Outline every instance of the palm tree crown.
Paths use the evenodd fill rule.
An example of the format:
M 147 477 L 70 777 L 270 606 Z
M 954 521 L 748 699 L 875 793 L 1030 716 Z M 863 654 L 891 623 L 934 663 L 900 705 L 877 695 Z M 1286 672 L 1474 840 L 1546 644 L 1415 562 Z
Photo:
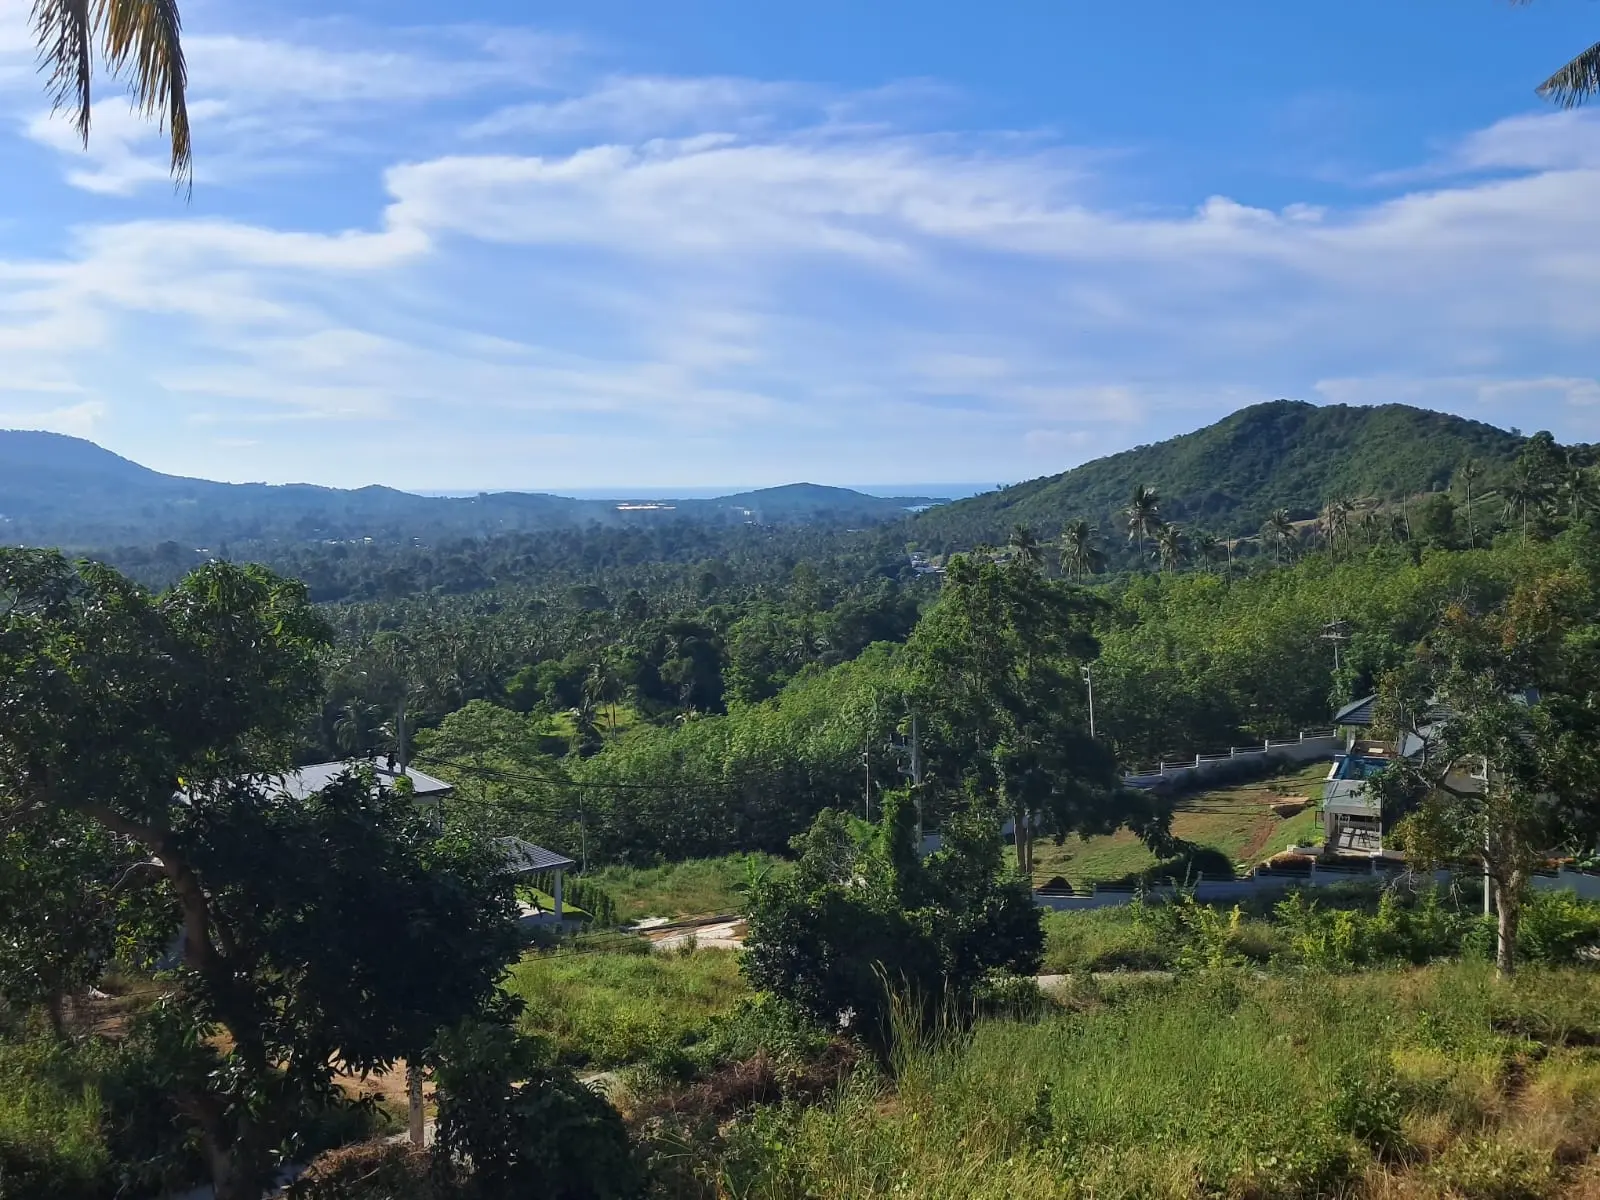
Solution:
M 1090 522 L 1081 518 L 1068 524 L 1063 531 L 1061 539 L 1061 564 L 1064 570 L 1072 572 L 1074 578 L 1081 581 L 1084 575 L 1098 572 L 1104 564 L 1104 555 L 1098 544 L 1098 531 Z
M 1181 566 L 1188 556 L 1189 550 L 1188 542 L 1179 525 L 1171 523 L 1162 523 L 1156 531 L 1155 538 L 1157 555 L 1163 571 L 1172 571 Z
M 1008 540 L 1008 544 L 1015 559 L 1027 566 L 1036 567 L 1041 564 L 1043 557 L 1042 547 L 1033 533 L 1027 526 L 1019 523 L 1014 525 Z
M 1519 462 L 1508 481 L 1501 489 L 1506 517 L 1512 517 L 1520 515 L 1523 539 L 1527 538 L 1529 509 L 1536 510 L 1547 501 L 1549 493 L 1545 483 L 1527 462 Z
M 187 71 L 181 43 L 181 20 L 176 0 L 34 0 L 33 23 L 43 69 L 48 73 L 48 90 L 55 108 L 68 110 L 80 137 L 87 143 L 90 128 L 92 79 L 96 52 L 112 76 L 127 79 L 135 108 L 148 117 L 155 117 L 169 135 L 171 172 L 181 184 L 191 177 L 192 151 L 186 101 Z
M 1130 540 L 1138 540 L 1140 560 L 1144 558 L 1146 539 L 1153 535 L 1160 525 L 1160 497 L 1154 485 L 1138 485 L 1128 506 L 1124 511 Z
M 1263 543 L 1274 545 L 1282 555 L 1287 556 L 1291 551 L 1296 534 L 1296 529 L 1288 510 L 1284 508 L 1278 508 L 1271 513 L 1262 527 L 1261 535 Z

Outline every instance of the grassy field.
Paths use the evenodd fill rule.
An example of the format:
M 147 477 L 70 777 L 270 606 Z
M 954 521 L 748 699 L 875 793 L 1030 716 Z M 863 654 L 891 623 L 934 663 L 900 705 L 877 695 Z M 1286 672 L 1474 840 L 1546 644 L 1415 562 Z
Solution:
M 989 1020 L 967 1035 L 900 1047 L 894 1076 L 862 1072 L 834 1102 L 800 1110 L 766 1109 L 724 1138 L 716 1167 L 722 1194 L 788 1200 L 811 1196 L 1000 1200 L 1011 1197 L 1351 1197 L 1516 1200 L 1595 1195 L 1600 1185 L 1600 1056 L 1600 978 L 1587 970 L 1533 971 L 1504 986 L 1482 965 L 1454 964 L 1343 976 L 1299 975 L 1265 978 L 1226 973 L 1080 992 L 1066 1011 L 1037 1021 Z
M 693 1039 L 712 1017 L 728 1011 L 749 991 L 739 974 L 734 952 L 706 948 L 688 953 L 601 953 L 530 955 L 513 968 L 506 988 L 529 1002 L 522 1024 L 523 1032 L 547 1039 L 557 1059 L 572 1065 L 616 1066 L 641 1061 L 657 1048 L 683 1044 Z
M 1264 780 L 1191 794 L 1182 799 L 1185 810 L 1174 815 L 1173 834 L 1197 845 L 1214 847 L 1238 864 L 1249 866 L 1294 844 L 1320 841 L 1320 829 L 1314 807 L 1287 819 L 1276 816 L 1271 807 L 1289 797 L 1318 798 L 1328 765 L 1320 762 L 1297 772 Z M 1035 847 L 1034 880 L 1039 884 L 1059 874 L 1079 889 L 1093 882 L 1117 879 L 1156 865 L 1156 859 L 1132 832 L 1122 831 L 1112 835 L 1087 839 L 1069 837 L 1060 847 L 1044 841 Z
M 743 903 L 742 888 L 754 872 L 784 869 L 783 861 L 763 854 L 736 854 L 720 858 L 691 860 L 650 868 L 609 867 L 587 873 L 583 879 L 602 888 L 615 900 L 620 921 L 631 921 L 646 917 L 679 918 L 737 912 Z

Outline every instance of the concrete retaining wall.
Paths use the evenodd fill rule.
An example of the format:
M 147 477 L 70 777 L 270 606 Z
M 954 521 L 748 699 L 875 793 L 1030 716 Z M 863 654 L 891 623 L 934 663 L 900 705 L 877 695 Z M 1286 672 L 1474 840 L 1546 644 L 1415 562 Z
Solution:
M 1409 878 L 1423 887 L 1430 882 L 1447 887 L 1453 880 L 1449 871 L 1436 872 L 1429 876 L 1392 870 L 1333 869 L 1321 868 L 1303 875 L 1279 872 L 1260 873 L 1238 880 L 1200 881 L 1193 889 L 1196 899 L 1202 901 L 1239 900 L 1259 894 L 1353 883 L 1386 884 Z M 1137 893 L 1125 889 L 1107 890 L 1096 889 L 1084 895 L 1054 895 L 1034 893 L 1036 905 L 1055 911 L 1080 911 L 1128 905 Z M 1535 890 L 1572 890 L 1583 899 L 1600 899 L 1600 874 L 1563 870 L 1557 873 L 1536 875 L 1531 882 Z M 1151 899 L 1171 898 L 1179 890 L 1173 886 L 1146 889 L 1145 896 Z M 1482 876 L 1463 876 L 1462 883 L 1478 887 Z
M 1209 783 L 1222 782 L 1260 771 L 1274 765 L 1295 765 L 1322 760 L 1331 760 L 1343 747 L 1343 741 L 1332 731 L 1302 732 L 1295 740 L 1267 740 L 1258 745 L 1231 748 L 1227 753 L 1197 755 L 1191 760 L 1158 763 L 1152 768 L 1141 768 L 1124 774 L 1124 781 L 1131 786 L 1187 788 Z

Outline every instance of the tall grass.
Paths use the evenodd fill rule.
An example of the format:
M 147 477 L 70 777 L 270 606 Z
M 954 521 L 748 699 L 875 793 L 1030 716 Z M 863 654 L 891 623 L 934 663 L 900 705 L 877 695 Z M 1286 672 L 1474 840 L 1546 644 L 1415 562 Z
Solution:
M 583 879 L 598 886 L 615 900 L 619 920 L 629 921 L 647 917 L 665 917 L 669 919 L 734 912 L 743 906 L 743 888 L 753 873 L 787 869 L 782 860 L 763 854 L 737 854 L 718 858 L 683 861 L 650 868 L 610 867 L 586 873 Z
M 513 968 L 506 987 L 527 1002 L 522 1031 L 548 1040 L 555 1058 L 570 1065 L 616 1066 L 643 1061 L 661 1048 L 681 1046 L 697 1037 L 713 1017 L 729 1011 L 748 990 L 738 972 L 736 955 L 732 951 L 710 949 L 687 952 L 530 955 Z
M 1479 964 L 1454 964 L 1411 971 L 1267 979 L 1221 972 L 1125 992 L 1112 1001 L 1088 989 L 1077 1010 L 1036 1022 L 998 1020 L 901 1053 L 895 1078 L 862 1073 L 832 1103 L 802 1111 L 769 1110 L 747 1121 L 727 1142 L 720 1183 L 727 1193 L 751 1197 L 918 1197 L 987 1200 L 1020 1195 L 1304 1197 L 1385 1192 L 1404 1180 L 1406 1194 L 1503 1197 L 1551 1195 L 1572 1182 L 1600 1133 L 1600 1064 L 1582 1044 L 1600 1034 L 1600 979 L 1575 972 L 1538 972 L 1504 986 Z
M 66 1045 L 42 1038 L 0 1043 L 0 1197 L 4 1200 L 32 1200 L 58 1196 L 65 1200 L 102 1195 L 109 1190 L 110 1162 L 101 1132 L 102 1108 L 94 1066 Z

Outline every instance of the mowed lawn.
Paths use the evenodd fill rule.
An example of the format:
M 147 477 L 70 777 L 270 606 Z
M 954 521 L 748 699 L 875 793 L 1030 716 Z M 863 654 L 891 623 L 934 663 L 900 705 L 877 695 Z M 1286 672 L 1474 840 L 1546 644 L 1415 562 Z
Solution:
M 1173 819 L 1173 834 L 1196 845 L 1213 847 L 1229 856 L 1236 864 L 1247 867 L 1293 845 L 1320 841 L 1320 829 L 1315 808 L 1329 764 L 1321 761 L 1293 774 L 1186 795 L 1178 801 L 1182 808 Z M 1048 841 L 1036 845 L 1034 875 L 1036 884 L 1061 875 L 1079 889 L 1094 882 L 1118 879 L 1155 865 L 1157 860 L 1133 833 L 1121 830 L 1114 835 L 1084 839 L 1070 837 L 1059 847 Z M 1272 807 L 1295 797 L 1312 801 L 1305 811 L 1286 819 L 1277 815 Z

